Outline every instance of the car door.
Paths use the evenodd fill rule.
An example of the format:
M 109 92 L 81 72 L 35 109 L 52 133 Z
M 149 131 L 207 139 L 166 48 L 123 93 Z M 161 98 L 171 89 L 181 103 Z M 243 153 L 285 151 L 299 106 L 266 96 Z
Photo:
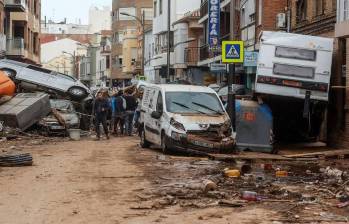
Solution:
M 153 125 L 154 119 L 152 118 L 152 114 L 156 109 L 156 98 L 158 94 L 159 90 L 158 90 L 154 88 L 149 88 L 149 93 L 145 93 L 150 95 L 146 98 L 149 98 L 149 100 L 145 100 L 143 103 L 144 109 L 143 114 L 144 112 L 144 120 L 145 136 L 147 140 L 155 144 L 156 144 L 156 137 L 154 127 L 154 123 Z
M 158 145 L 161 145 L 161 128 L 163 125 L 163 118 L 164 108 L 162 92 L 160 91 L 159 90 L 156 97 L 156 101 L 155 110 L 153 110 L 157 112 L 162 116 L 159 118 L 155 118 L 151 117 L 151 123 L 153 131 L 154 143 Z

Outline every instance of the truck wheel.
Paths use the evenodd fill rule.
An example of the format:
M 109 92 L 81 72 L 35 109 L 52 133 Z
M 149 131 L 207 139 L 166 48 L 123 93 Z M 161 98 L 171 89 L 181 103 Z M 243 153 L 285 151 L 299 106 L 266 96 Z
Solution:
M 141 128 L 140 131 L 140 144 L 142 148 L 149 148 L 151 144 L 150 142 L 146 140 L 145 132 L 144 128 Z

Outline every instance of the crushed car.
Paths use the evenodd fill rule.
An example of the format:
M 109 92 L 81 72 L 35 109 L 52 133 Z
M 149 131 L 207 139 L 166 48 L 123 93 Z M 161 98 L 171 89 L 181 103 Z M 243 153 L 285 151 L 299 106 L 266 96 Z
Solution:
M 56 95 L 70 98 L 73 100 L 77 100 L 79 101 L 84 99 L 90 95 L 90 91 L 88 87 L 87 87 L 78 80 L 73 77 L 57 72 L 53 71 L 40 67 L 16 61 L 6 59 L 2 59 L 0 62 L 0 70 L 6 73 L 8 77 L 15 81 L 19 88 L 26 91 L 43 91 L 48 93 L 51 95 Z
M 72 102 L 65 100 L 55 99 L 50 101 L 50 103 L 52 112 L 46 117 L 40 120 L 38 124 L 41 128 L 42 132 L 46 135 L 61 134 L 66 134 L 68 129 L 78 129 L 80 126 L 80 118 L 73 106 Z
M 207 153 L 227 153 L 233 151 L 235 144 L 235 134 L 232 128 L 230 119 L 223 106 L 216 92 L 208 87 L 204 87 L 187 85 L 150 85 L 145 88 L 141 108 L 141 114 L 139 130 L 141 141 L 141 147 L 146 148 L 152 144 L 160 146 L 164 153 L 172 150 L 188 152 L 193 151 Z

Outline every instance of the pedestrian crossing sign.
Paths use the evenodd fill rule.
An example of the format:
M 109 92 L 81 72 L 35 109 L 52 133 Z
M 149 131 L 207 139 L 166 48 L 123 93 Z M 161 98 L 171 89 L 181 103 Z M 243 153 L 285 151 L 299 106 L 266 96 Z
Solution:
M 243 63 L 244 61 L 244 42 L 242 41 L 223 41 L 222 44 L 222 62 L 225 63 Z

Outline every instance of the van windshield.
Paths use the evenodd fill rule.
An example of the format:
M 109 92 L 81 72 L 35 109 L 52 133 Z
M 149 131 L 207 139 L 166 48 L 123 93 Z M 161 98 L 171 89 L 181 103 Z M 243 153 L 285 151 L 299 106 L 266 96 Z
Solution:
M 224 112 L 220 101 L 216 95 L 212 93 L 192 92 L 167 92 L 165 96 L 166 102 L 167 111 L 173 113 L 178 113 L 201 114 L 208 114 L 210 115 L 223 114 Z

